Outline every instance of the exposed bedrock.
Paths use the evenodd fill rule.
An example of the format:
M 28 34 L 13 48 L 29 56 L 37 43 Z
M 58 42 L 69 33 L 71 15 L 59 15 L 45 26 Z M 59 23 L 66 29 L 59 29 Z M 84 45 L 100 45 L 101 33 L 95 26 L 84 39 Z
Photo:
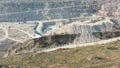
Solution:
M 51 48 L 52 48 L 65 45 L 72 43 L 73 43 L 77 35 L 73 34 L 69 35 L 70 34 L 64 34 L 66 35 L 61 35 L 47 36 L 34 39 L 28 40 L 28 41 L 24 43 L 20 43 L 15 46 L 13 46 L 13 47 L 9 49 L 8 54 L 9 55 L 17 53 L 16 54 L 22 53 L 29 52 L 31 52 L 33 50 L 39 49 L 40 50 Z
M 2 57 L 6 56 L 8 49 L 16 44 L 16 42 L 9 39 L 4 39 L 6 40 L 0 41 L 0 57 Z
M 15 46 L 11 47 L 8 52 L 8 55 L 20 54 L 21 53 L 35 52 L 44 50 L 52 48 L 61 46 L 70 44 L 75 43 L 81 43 L 92 42 L 100 40 L 110 39 L 116 37 L 120 37 L 120 31 L 116 31 L 102 32 L 92 32 L 91 30 L 90 34 L 88 30 L 87 32 L 83 32 L 80 34 L 81 33 L 77 34 L 68 34 L 60 35 L 46 36 L 39 38 L 28 40 L 28 41 L 24 43 L 20 43 Z M 89 33 L 88 35 L 84 35 L 84 33 Z
M 85 43 L 92 42 L 100 40 L 99 39 L 93 35 L 92 36 L 92 32 L 95 32 L 95 29 L 92 27 L 88 25 L 79 25 L 81 26 L 76 26 L 75 29 L 76 30 L 78 31 L 76 32 L 81 34 L 81 35 L 77 37 L 76 38 L 74 41 L 74 43 Z
M 120 37 L 120 30 L 116 30 L 118 31 L 114 31 L 102 32 L 93 32 L 93 35 L 98 38 L 101 39 L 108 39 L 118 37 Z

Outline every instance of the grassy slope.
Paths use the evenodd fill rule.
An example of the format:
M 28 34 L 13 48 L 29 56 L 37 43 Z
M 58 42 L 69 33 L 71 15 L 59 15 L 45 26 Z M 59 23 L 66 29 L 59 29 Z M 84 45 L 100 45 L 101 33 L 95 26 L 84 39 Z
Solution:
M 87 68 L 114 68 L 112 67 L 116 68 L 120 66 L 120 41 L 116 41 L 118 42 L 115 42 L 107 44 L 100 45 L 94 46 L 90 46 L 77 48 L 71 49 L 60 49 L 52 52 L 36 54 L 35 53 L 25 54 L 18 55 L 5 58 L 1 58 L 0 61 L 0 65 L 13 65 L 26 66 L 30 67 L 28 66 L 35 66 L 34 68 L 38 67 L 39 68 L 78 68 L 82 67 Z M 93 58 L 93 57 L 97 57 L 96 56 L 100 57 L 101 58 L 103 59 L 99 59 Z M 91 58 L 92 56 L 92 58 L 91 60 Z M 88 60 L 89 58 L 90 60 Z

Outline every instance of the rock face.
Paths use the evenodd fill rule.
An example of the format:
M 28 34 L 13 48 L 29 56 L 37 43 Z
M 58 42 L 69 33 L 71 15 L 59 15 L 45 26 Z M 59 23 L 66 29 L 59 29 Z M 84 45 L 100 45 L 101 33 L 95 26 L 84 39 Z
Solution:
M 16 42 L 9 39 L 5 39 L 7 40 L 0 41 L 0 57 L 2 57 L 6 56 L 8 49 L 9 48 L 12 46 L 16 45 Z
M 15 46 L 14 46 L 9 49 L 8 54 L 20 53 L 24 53 L 33 51 L 36 49 L 41 48 L 43 49 L 55 47 L 64 45 L 73 44 L 77 44 L 95 42 L 105 39 L 111 39 L 109 38 L 119 37 L 120 29 L 120 20 L 119 18 L 120 14 L 119 9 L 120 11 L 119 4 L 120 0 L 94 0 L 28 0 L 10 0 L 12 1 L 6 0 L 1 0 L 0 3 L 0 23 L 0 34 L 0 43 L 1 41 L 0 47 L 4 49 L 1 52 L 5 50 L 6 52 L 8 49 L 10 47 L 6 45 L 13 45 L 17 42 L 19 42 L 20 43 Z M 5 39 L 9 39 L 9 41 L 7 40 Z M 3 48 L 5 47 L 6 49 Z
M 9 49 L 8 54 L 9 55 L 13 55 L 23 53 L 35 52 L 44 50 L 57 47 L 61 46 L 76 43 L 74 44 L 78 43 L 82 43 L 80 42 L 85 43 L 83 41 L 85 40 L 84 38 L 81 42 L 81 40 L 78 40 L 82 38 L 79 38 L 83 35 L 81 34 L 63 34 L 65 35 L 61 35 L 47 36 L 43 37 L 34 39 L 32 39 L 26 42 L 21 44 L 17 44 L 17 45 L 12 47 L 12 48 Z M 95 40 L 97 41 L 102 40 L 109 39 L 117 37 L 120 37 L 120 31 L 116 31 L 112 32 L 111 31 L 109 32 L 91 32 L 91 35 L 100 40 Z M 78 42 L 74 42 L 77 40 L 76 39 L 79 39 L 76 41 Z M 85 41 L 86 44 L 87 41 Z M 89 38 L 88 40 L 90 40 Z
M 92 16 L 90 19 L 90 17 L 86 19 L 87 18 L 85 18 L 78 20 L 74 21 L 73 19 L 74 22 L 68 23 L 63 23 L 62 26 L 59 27 L 59 25 L 54 23 L 42 23 L 42 27 L 40 26 L 36 26 L 38 27 L 36 31 L 40 31 L 42 37 L 38 38 L 36 38 L 29 40 L 28 41 L 24 43 L 20 43 L 15 46 L 14 46 L 9 49 L 7 54 L 10 55 L 18 54 L 23 53 L 34 52 L 41 51 L 52 48 L 62 46 L 64 45 L 75 44 L 87 43 L 96 42 L 101 40 L 114 38 L 116 37 L 120 37 L 120 25 L 119 25 L 120 23 L 118 19 L 111 18 L 105 17 L 100 17 Z
M 29 21 L 42 20 L 46 20 L 61 19 L 71 18 L 75 17 L 79 17 L 79 16 L 83 14 L 81 13 L 86 13 L 90 14 L 95 12 L 97 11 L 96 9 L 97 7 L 95 6 L 93 6 L 97 4 L 97 1 L 94 5 L 94 1 L 84 0 L 85 1 L 77 0 L 62 0 L 60 1 L 56 0 L 58 1 L 54 0 L 45 0 L 47 1 L 41 0 L 40 1 L 38 0 L 31 1 L 25 0 L 26 1 L 22 0 L 13 0 L 11 1 L 7 0 L 5 1 L 1 1 L 0 10 L 1 10 L 0 13 L 1 14 L 0 17 L 1 18 L 0 21 Z M 91 6 L 88 6 L 89 5 Z M 95 8 L 92 8 L 93 7 Z
M 37 0 L 14 0 L 8 1 L 10 0 L 4 0 L 6 1 L 1 1 L 0 4 L 1 2 L 0 8 L 1 12 L 0 10 L 0 19 L 1 17 L 0 21 L 28 21 L 45 20 L 62 19 L 66 19 L 76 17 L 78 17 L 91 14 L 99 12 L 98 13 L 98 14 L 106 16 L 112 16 L 119 17 L 120 13 L 119 12 L 119 3 L 120 1 L 118 0 L 104 0 L 106 1 L 100 0 L 62 0 L 58 1 L 54 0 L 39 0 L 41 1 Z
M 120 18 L 120 12 L 119 14 L 120 10 L 119 4 L 120 5 L 118 2 L 120 2 L 119 0 L 113 1 L 115 0 L 112 0 L 106 3 L 107 4 L 103 4 L 102 3 L 101 8 L 98 12 L 100 13 L 97 13 L 103 16 L 107 16 L 112 17 Z
M 8 54 L 8 55 L 17 54 L 21 53 L 30 52 L 37 49 L 42 50 L 49 49 L 47 48 L 52 48 L 65 45 L 68 44 L 73 43 L 77 35 L 73 34 L 69 35 L 70 34 L 64 34 L 66 35 L 61 35 L 47 36 L 39 38 L 33 39 L 21 44 L 22 43 L 17 44 L 17 45 L 12 47 L 12 48 L 9 49 Z
M 87 43 L 92 42 L 100 40 L 91 33 L 96 31 L 95 30 L 93 27 L 92 27 L 88 25 L 79 25 L 81 26 L 75 28 L 79 31 L 80 34 L 81 35 L 77 37 L 74 41 L 74 43 Z
M 120 31 L 114 31 L 110 32 L 94 32 L 93 35 L 95 35 L 97 38 L 102 39 L 108 39 L 118 37 L 120 37 Z
M 42 37 L 37 39 L 33 39 L 34 41 L 35 46 L 37 44 L 41 46 L 42 48 L 54 46 L 55 44 L 55 46 L 59 46 L 71 43 L 73 43 L 73 41 L 76 37 L 76 35 L 72 34 L 74 35 L 70 34 L 72 35 L 67 34 L 65 35 L 58 35 L 50 36 Z M 43 43 L 43 41 L 44 41 L 44 42 Z

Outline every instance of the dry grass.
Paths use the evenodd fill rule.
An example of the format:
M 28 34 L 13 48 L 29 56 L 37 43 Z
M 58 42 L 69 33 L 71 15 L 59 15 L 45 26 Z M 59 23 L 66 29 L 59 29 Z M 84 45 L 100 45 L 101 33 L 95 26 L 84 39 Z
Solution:
M 14 56 L 12 56 L 5 58 L 1 58 L 0 61 L 0 65 L 17 65 L 22 67 L 23 66 L 28 66 L 26 67 L 34 66 L 36 66 L 32 68 L 34 68 L 38 67 L 39 68 L 81 68 L 79 67 L 88 68 L 119 68 L 120 66 L 120 41 L 116 41 L 118 42 L 115 42 L 107 44 L 100 45 L 94 46 L 90 46 L 77 48 L 71 49 L 60 49 L 55 51 L 44 53 L 37 54 L 33 53 L 26 54 L 22 54 Z

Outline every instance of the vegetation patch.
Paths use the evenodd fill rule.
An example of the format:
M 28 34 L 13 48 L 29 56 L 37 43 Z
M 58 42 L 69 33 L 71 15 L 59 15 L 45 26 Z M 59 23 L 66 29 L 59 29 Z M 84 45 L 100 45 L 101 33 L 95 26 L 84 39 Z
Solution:
M 55 51 L 42 53 L 27 53 L 11 56 L 9 56 L 5 58 L 0 58 L 0 65 L 3 66 L 19 66 L 25 68 L 23 67 L 43 68 L 81 68 L 79 67 L 88 68 L 111 68 L 116 67 L 114 68 L 118 67 L 119 68 L 120 66 L 120 48 L 119 50 L 120 46 L 120 41 L 116 41 L 118 42 L 114 42 L 106 44 L 91 46 L 77 48 L 69 49 L 60 49 Z

